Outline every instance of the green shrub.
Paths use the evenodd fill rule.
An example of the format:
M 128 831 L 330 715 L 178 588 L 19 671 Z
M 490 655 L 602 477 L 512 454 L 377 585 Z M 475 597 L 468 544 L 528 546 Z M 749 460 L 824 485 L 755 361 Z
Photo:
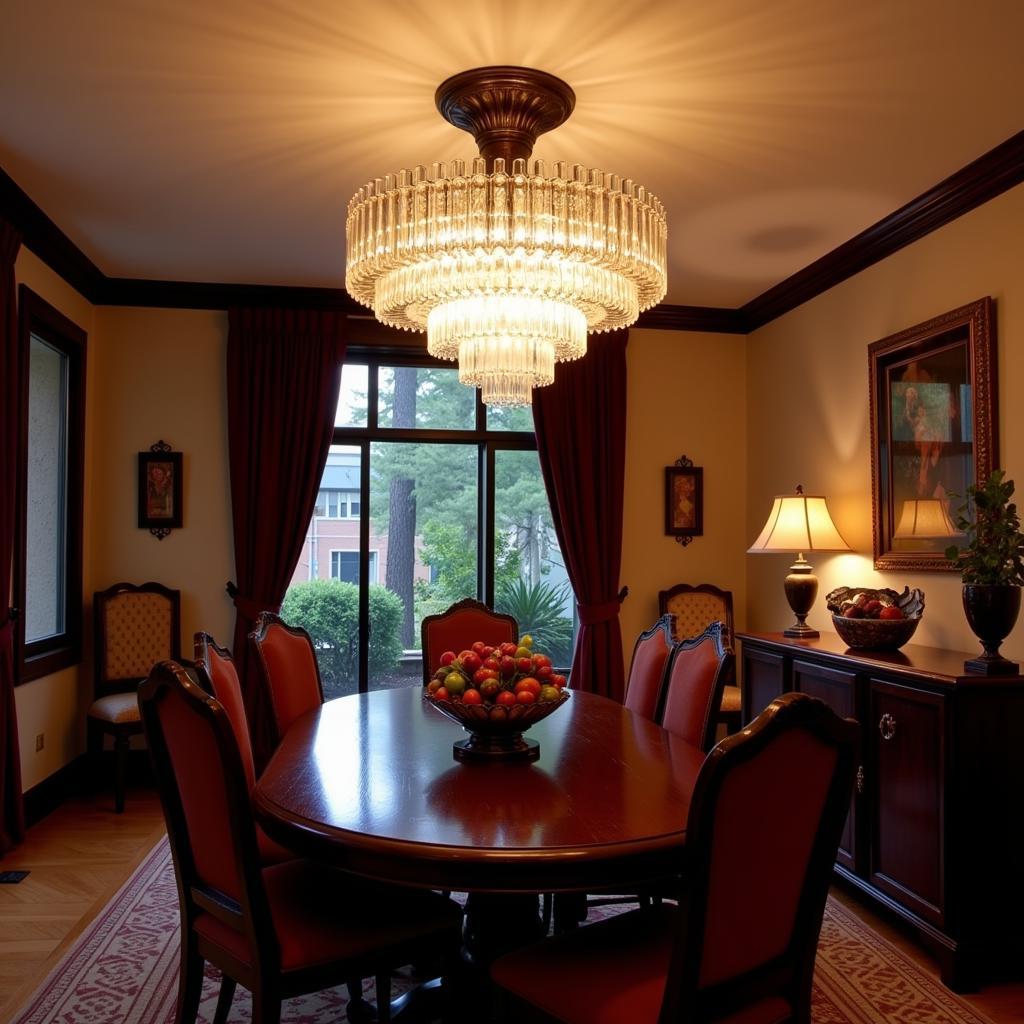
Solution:
M 281 609 L 281 617 L 291 625 L 301 626 L 309 633 L 316 649 L 318 662 L 326 687 L 354 689 L 358 679 L 359 598 L 357 585 L 340 581 L 319 579 L 295 584 L 289 588 Z M 369 648 L 369 669 L 371 677 L 391 671 L 397 665 L 402 653 L 399 631 L 404 610 L 401 600 L 384 586 L 372 584 L 369 588 L 369 609 L 372 626 Z

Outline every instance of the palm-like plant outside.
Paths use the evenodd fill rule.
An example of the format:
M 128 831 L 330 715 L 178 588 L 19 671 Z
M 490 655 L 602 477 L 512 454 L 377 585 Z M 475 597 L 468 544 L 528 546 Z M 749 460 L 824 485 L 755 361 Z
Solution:
M 546 653 L 558 667 L 568 667 L 572 657 L 573 621 L 565 613 L 565 606 L 572 593 L 567 584 L 557 586 L 544 582 L 531 584 L 520 578 L 501 581 L 495 596 L 495 610 L 516 617 L 521 635 L 529 634 L 533 637 L 535 650 Z

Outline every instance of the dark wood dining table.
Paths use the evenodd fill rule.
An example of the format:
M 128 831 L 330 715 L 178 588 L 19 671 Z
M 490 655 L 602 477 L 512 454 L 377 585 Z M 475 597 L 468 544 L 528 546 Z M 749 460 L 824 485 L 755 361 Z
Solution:
M 486 936 L 499 936 L 498 946 L 536 933 L 537 897 L 517 917 L 511 893 L 627 891 L 680 873 L 690 795 L 705 755 L 698 749 L 609 699 L 581 692 L 528 732 L 541 746 L 537 762 L 458 763 L 453 758 L 452 743 L 466 733 L 424 701 L 419 687 L 377 691 L 335 699 L 301 717 L 290 727 L 257 783 L 253 800 L 258 820 L 273 838 L 300 853 L 377 881 L 469 893 L 467 934 L 478 936 L 480 950 L 495 948 Z

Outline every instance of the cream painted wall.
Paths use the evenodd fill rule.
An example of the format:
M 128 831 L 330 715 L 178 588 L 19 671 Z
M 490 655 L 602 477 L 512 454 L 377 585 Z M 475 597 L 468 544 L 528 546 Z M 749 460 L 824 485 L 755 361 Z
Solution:
M 92 698 L 91 594 L 115 582 L 155 580 L 182 590 L 183 655 L 190 656 L 192 632 L 204 628 L 229 645 L 235 616 L 223 585 L 233 575 L 225 399 L 226 314 L 216 312 L 92 307 L 25 250 L 16 267 L 18 278 L 88 331 L 84 583 L 86 609 L 84 654 L 81 666 L 19 686 L 16 692 L 24 790 L 30 788 L 83 752 L 85 713 Z M 137 527 L 137 453 L 162 438 L 184 454 L 184 527 L 161 541 Z M 45 733 L 44 751 L 34 752 L 35 735 Z
M 742 336 L 633 329 L 627 346 L 627 442 L 621 582 L 631 588 L 620 617 L 627 670 L 635 637 L 658 617 L 657 592 L 678 582 L 711 583 L 733 591 L 737 629 L 745 625 L 746 583 L 745 551 L 754 535 L 748 533 L 746 518 L 747 421 L 745 397 L 746 365 L 746 338 Z M 684 548 L 664 532 L 664 469 L 684 454 L 704 470 L 704 533 Z
M 1017 398 L 1024 384 L 1024 269 L 1019 248 L 1024 227 L 1024 186 L 1018 186 L 752 334 L 748 340 L 748 483 L 747 534 L 753 538 L 767 516 L 772 495 L 803 483 L 807 493 L 825 493 L 835 522 L 855 554 L 819 555 L 813 562 L 820 581 L 819 599 L 808 621 L 824 632 L 832 627 L 822 596 L 837 585 L 918 586 L 926 593 L 926 611 L 913 643 L 976 652 L 980 650 L 962 612 L 960 577 L 950 573 L 874 572 L 872 548 L 867 346 L 871 342 L 988 294 L 996 300 L 1000 462 L 1024 495 L 1024 408 Z M 783 555 L 748 556 L 747 623 L 752 630 L 780 630 L 793 621 L 781 587 L 790 558 Z M 1024 660 L 1024 618 L 1002 647 L 1007 656 Z
M 121 580 L 136 582 L 154 580 L 182 591 L 183 655 L 191 656 L 191 634 L 202 628 L 230 646 L 234 609 L 223 588 L 234 572 L 228 474 L 225 382 L 226 314 L 210 311 L 103 308 L 96 311 L 100 353 L 95 363 L 96 387 L 91 531 L 88 539 L 96 570 L 87 583 L 87 595 Z M 184 455 L 184 526 L 161 541 L 137 526 L 137 454 L 161 438 Z
M 20 685 L 15 692 L 23 788 L 27 790 L 70 761 L 82 748 L 82 725 L 88 704 L 86 684 L 75 667 Z M 83 529 L 85 537 L 89 536 L 91 521 L 89 508 L 92 453 L 89 442 L 94 432 L 94 377 L 91 364 L 96 348 L 94 307 L 28 250 L 22 247 L 16 262 L 15 273 L 18 284 L 25 284 L 87 333 L 86 360 L 87 371 L 85 476 L 86 480 L 86 504 Z M 91 553 L 87 545 L 83 555 L 83 577 L 88 580 L 91 569 Z M 35 736 L 44 735 L 44 749 L 35 752 Z

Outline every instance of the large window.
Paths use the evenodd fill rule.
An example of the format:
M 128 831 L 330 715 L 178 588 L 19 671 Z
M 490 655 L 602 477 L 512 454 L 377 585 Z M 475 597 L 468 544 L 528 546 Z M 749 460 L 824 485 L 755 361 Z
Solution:
M 15 585 L 17 602 L 19 681 L 36 678 L 81 660 L 81 546 L 84 432 L 84 368 L 86 336 L 83 331 L 23 285 L 19 290 L 19 311 L 21 358 L 21 439 L 18 487 L 18 535 Z
M 571 661 L 575 607 L 556 540 L 539 465 L 530 410 L 486 410 L 475 391 L 458 383 L 457 370 L 420 359 L 354 357 L 344 368 L 334 438 L 303 551 L 282 610 L 284 617 L 308 628 L 317 646 L 327 696 L 421 682 L 420 627 L 423 617 L 472 596 L 516 616 L 522 631 L 534 634 L 537 649 L 549 652 L 558 666 Z

